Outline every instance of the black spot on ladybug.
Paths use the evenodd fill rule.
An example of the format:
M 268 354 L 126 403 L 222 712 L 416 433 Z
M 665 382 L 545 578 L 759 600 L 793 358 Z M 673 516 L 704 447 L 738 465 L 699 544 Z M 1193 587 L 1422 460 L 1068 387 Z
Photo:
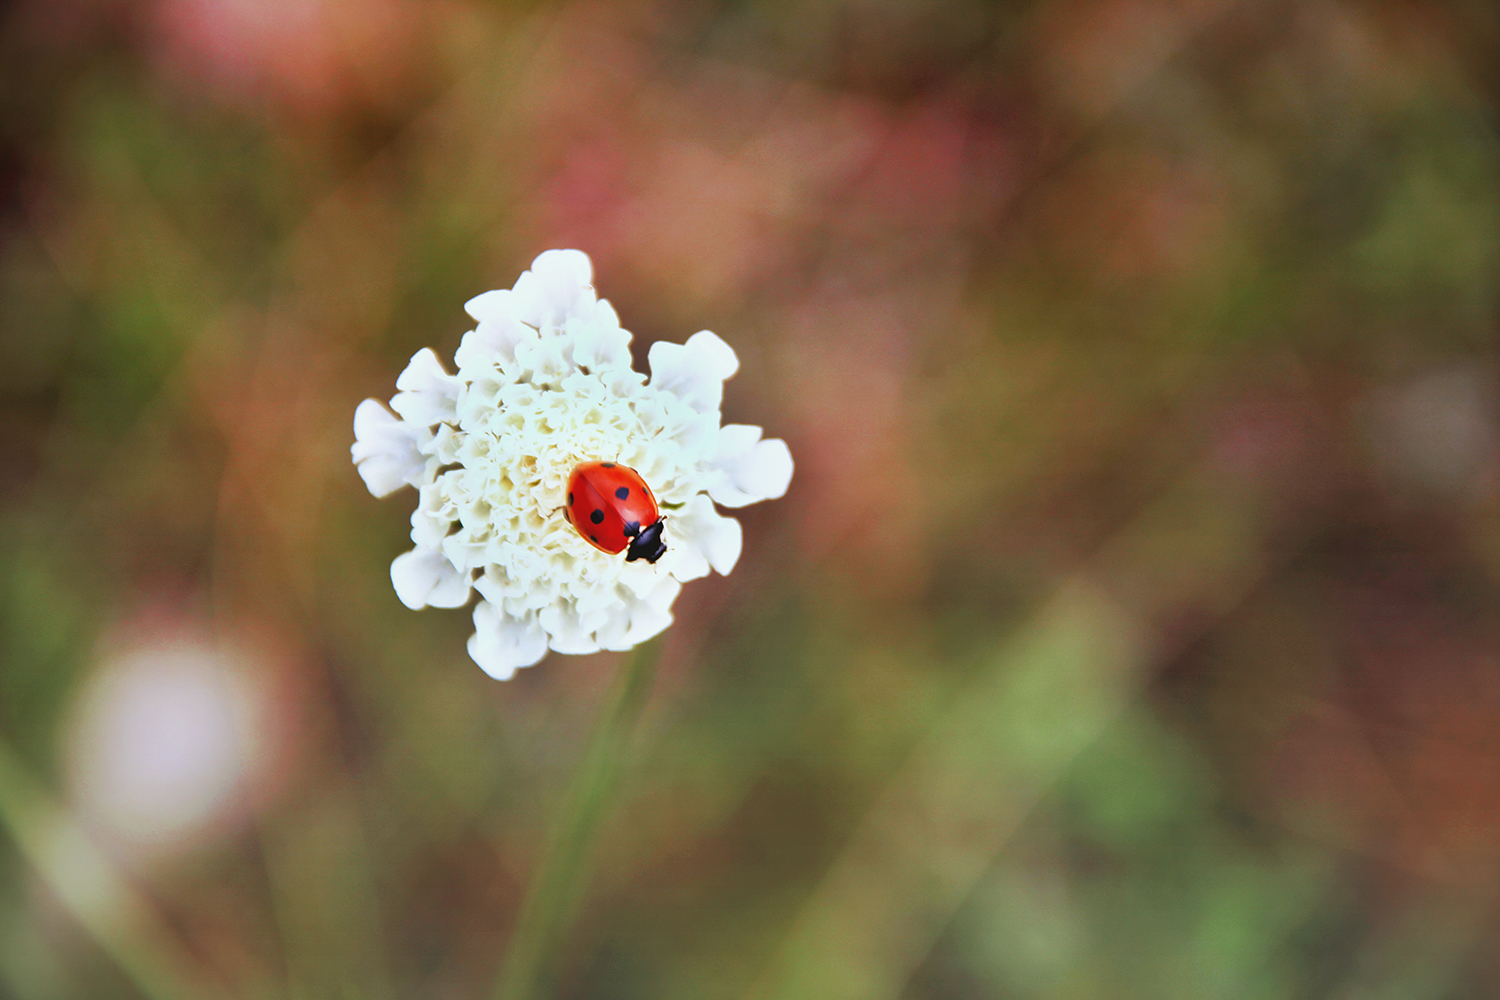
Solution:
M 574 494 L 570 491 L 567 495 L 567 503 L 570 507 L 574 502 Z
M 627 499 L 629 497 L 630 491 L 628 487 L 620 487 L 615 490 L 615 495 L 618 499 L 623 500 Z
M 623 528 L 623 533 L 628 537 L 634 537 L 640 533 L 640 523 L 637 521 L 626 522 Z
M 604 518 L 603 510 L 594 510 L 589 517 L 593 524 L 601 524 Z
M 596 542 L 598 541 L 597 536 L 591 534 L 589 537 L 591 541 Z
M 603 462 L 601 464 L 603 468 L 614 468 L 617 464 L 613 462 Z

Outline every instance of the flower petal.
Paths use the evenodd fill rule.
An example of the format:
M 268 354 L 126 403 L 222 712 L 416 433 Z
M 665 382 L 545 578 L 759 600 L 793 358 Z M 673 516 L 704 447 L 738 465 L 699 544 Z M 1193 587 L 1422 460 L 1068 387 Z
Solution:
M 449 608 L 461 607 L 468 599 L 472 584 L 469 575 L 458 570 L 439 549 L 418 547 L 397 557 L 391 565 L 391 578 L 398 597 L 409 609 L 419 610 L 427 606 Z
M 780 439 L 761 440 L 761 429 L 755 426 L 731 424 L 720 429 L 717 451 L 712 463 L 719 473 L 711 480 L 708 490 L 714 501 L 728 507 L 739 507 L 762 500 L 781 497 L 786 491 L 793 473 L 794 464 L 788 446 Z
M 468 651 L 472 659 L 490 676 L 498 680 L 507 680 L 520 668 L 532 665 L 541 660 L 547 653 L 547 637 L 533 613 L 520 620 L 502 614 L 495 606 L 483 600 L 476 607 L 474 612 L 475 634 L 468 640 Z
M 596 638 L 602 648 L 612 650 L 626 650 L 660 633 L 673 622 L 670 608 L 682 585 L 672 577 L 665 577 L 645 598 L 639 598 L 622 588 L 623 607 L 615 611 L 606 625 L 597 631 Z
M 738 371 L 738 360 L 734 351 L 721 338 L 709 331 L 699 331 L 681 345 L 659 341 L 651 346 L 647 358 L 652 372 L 650 386 L 674 394 L 700 413 L 718 410 L 722 399 L 722 382 Z
M 419 505 L 413 512 L 410 519 L 412 530 L 410 534 L 411 539 L 417 547 L 438 548 L 451 533 L 454 521 L 436 511 L 429 509 L 427 504 L 419 500 Z M 431 485 L 422 488 L 423 492 L 432 489 Z
M 587 654 L 599 651 L 600 647 L 593 637 L 593 632 L 608 621 L 609 613 L 603 610 L 582 613 L 574 603 L 562 601 L 543 608 L 538 615 L 539 624 L 549 635 L 549 647 L 554 651 L 572 655 Z
M 628 588 L 635 596 L 643 598 L 657 587 L 664 575 L 671 574 L 680 580 L 685 578 L 676 573 L 675 567 L 681 557 L 676 551 L 676 546 L 669 538 L 667 552 L 654 564 L 642 560 L 622 562 L 618 568 L 617 582 L 620 586 Z
M 441 422 L 456 421 L 455 407 L 461 384 L 456 377 L 447 373 L 438 358 L 430 349 L 424 348 L 413 356 L 408 366 L 398 378 L 396 385 L 400 391 L 391 399 L 391 407 L 405 420 L 411 424 L 430 427 Z
M 596 299 L 592 284 L 592 266 L 586 254 L 577 250 L 550 250 L 542 253 L 533 262 L 531 270 L 522 273 L 514 288 L 514 300 L 517 316 L 521 321 L 539 329 L 551 326 L 561 326 L 568 318 L 590 311 Z
M 428 430 L 398 419 L 376 400 L 368 399 L 357 406 L 354 421 L 355 442 L 351 447 L 351 457 L 371 493 L 377 497 L 382 497 L 407 484 L 418 486 L 430 478 L 430 465 L 435 466 L 421 451 L 421 446 L 432 436 Z
M 670 553 L 674 547 L 679 554 L 677 562 L 671 567 L 671 575 L 681 582 L 707 575 L 710 567 L 722 575 L 727 575 L 737 563 L 743 544 L 742 528 L 737 520 L 719 514 L 708 496 L 699 493 L 682 509 L 671 515 L 666 530 Z
M 569 356 L 570 343 L 562 337 L 549 337 L 520 343 L 516 350 L 517 365 L 528 372 L 530 380 L 537 385 L 545 385 L 550 389 L 577 369 Z
M 477 322 L 507 326 L 519 322 L 515 307 L 514 293 L 509 289 L 499 289 L 485 292 L 473 297 L 464 304 L 464 310 Z
M 565 328 L 574 341 L 573 359 L 577 365 L 592 369 L 629 367 L 632 361 L 629 346 L 631 334 L 622 328 L 616 312 L 607 300 L 599 300 L 589 317 L 579 316 L 569 320 Z
M 488 291 L 465 303 L 465 309 L 478 323 L 478 328 L 466 333 L 455 355 L 455 361 L 461 373 L 485 365 L 509 368 L 515 362 L 515 348 L 519 343 L 539 337 L 537 331 L 523 324 L 517 315 L 514 291 L 507 289 Z

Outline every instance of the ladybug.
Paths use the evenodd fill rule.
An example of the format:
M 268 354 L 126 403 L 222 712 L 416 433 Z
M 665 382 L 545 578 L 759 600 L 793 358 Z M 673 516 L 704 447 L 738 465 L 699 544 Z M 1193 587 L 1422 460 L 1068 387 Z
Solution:
M 626 550 L 626 562 L 642 559 L 654 564 L 667 549 L 662 537 L 664 523 L 656 499 L 640 475 L 632 469 L 614 462 L 583 462 L 575 467 L 569 477 L 564 516 L 585 539 L 598 549 L 613 554 Z

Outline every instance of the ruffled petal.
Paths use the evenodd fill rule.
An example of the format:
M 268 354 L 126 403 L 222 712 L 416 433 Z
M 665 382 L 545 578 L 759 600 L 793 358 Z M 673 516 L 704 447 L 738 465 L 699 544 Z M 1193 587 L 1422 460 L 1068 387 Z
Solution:
M 738 360 L 732 348 L 711 331 L 699 331 L 681 345 L 658 341 L 648 352 L 652 387 L 674 394 L 700 413 L 717 411 L 722 400 L 723 382 L 738 370 Z
M 455 407 L 461 384 L 458 378 L 446 372 L 436 355 L 429 349 L 424 348 L 416 353 L 397 381 L 398 392 L 391 401 L 391 406 L 407 423 L 430 427 L 441 422 L 456 421 Z
M 607 300 L 599 300 L 588 317 L 579 316 L 569 320 L 565 328 L 574 342 L 573 359 L 577 365 L 591 369 L 628 368 L 632 360 L 629 348 L 631 334 L 622 328 L 616 312 Z
M 474 612 L 475 634 L 468 640 L 468 651 L 472 659 L 490 676 L 498 680 L 507 680 L 520 668 L 532 665 L 541 660 L 547 653 L 547 637 L 534 613 L 518 620 L 503 614 L 497 607 L 483 600 L 476 607 Z
M 468 301 L 464 308 L 478 323 L 477 328 L 465 334 L 459 348 L 455 354 L 455 361 L 462 373 L 486 366 L 508 369 L 515 364 L 515 349 L 518 344 L 539 337 L 536 330 L 523 324 L 517 315 L 514 291 L 507 289 L 488 291 Z
M 670 569 L 672 576 L 683 582 L 707 575 L 710 568 L 726 576 L 737 563 L 743 544 L 742 528 L 737 520 L 719 514 L 707 495 L 698 494 L 682 509 L 671 515 L 666 530 L 670 553 L 674 548 L 680 555 Z
M 368 399 L 357 406 L 354 421 L 355 442 L 351 447 L 351 457 L 371 493 L 377 497 L 382 497 L 405 485 L 419 486 L 430 478 L 431 464 L 420 448 L 432 437 L 426 428 L 410 424 L 394 416 L 376 400 Z
M 428 509 L 425 497 L 413 512 L 410 521 L 412 528 L 410 535 L 411 539 L 416 546 L 434 549 L 439 548 L 451 533 L 453 521 L 440 513 Z M 425 492 L 433 487 L 422 487 Z
M 464 310 L 477 322 L 494 324 L 498 326 L 510 326 L 518 323 L 519 319 L 516 311 L 514 293 L 509 288 L 483 292 L 464 303 Z
M 541 610 L 537 616 L 541 626 L 548 634 L 550 647 L 553 651 L 574 655 L 587 654 L 599 651 L 600 646 L 593 636 L 594 631 L 607 622 L 609 617 L 608 612 L 602 609 L 583 612 L 572 602 L 558 602 Z
M 418 610 L 427 606 L 447 608 L 461 607 L 468 599 L 471 588 L 470 575 L 457 569 L 439 549 L 418 547 L 397 557 L 391 565 L 391 578 L 398 597 L 409 609 Z
M 681 584 L 670 576 L 664 578 L 649 594 L 641 598 L 628 591 L 621 593 L 623 606 L 613 612 L 608 623 L 595 634 L 601 648 L 612 650 L 626 650 L 658 634 L 672 623 L 670 608 L 681 588 Z
M 530 371 L 530 377 L 535 384 L 553 387 L 577 370 L 570 356 L 570 343 L 563 338 L 551 337 L 523 342 L 516 348 L 517 364 Z
M 678 557 L 671 539 L 667 539 L 668 545 L 667 551 L 655 564 L 642 560 L 622 562 L 618 568 L 617 584 L 627 588 L 638 597 L 643 597 L 650 593 L 659 583 L 662 577 L 669 573 L 676 575 L 671 568 L 676 564 Z
M 592 266 L 586 254 L 577 250 L 550 250 L 542 253 L 534 261 L 530 270 L 523 273 L 514 286 L 514 301 L 517 317 L 523 322 L 539 329 L 561 326 L 569 317 L 591 313 L 596 298 L 592 285 Z
M 709 481 L 708 492 L 716 502 L 728 507 L 739 507 L 766 499 L 780 498 L 786 491 L 793 473 L 794 464 L 788 446 L 780 439 L 761 440 L 761 428 L 749 425 L 725 425 L 719 432 L 718 447 L 712 463 L 717 473 Z

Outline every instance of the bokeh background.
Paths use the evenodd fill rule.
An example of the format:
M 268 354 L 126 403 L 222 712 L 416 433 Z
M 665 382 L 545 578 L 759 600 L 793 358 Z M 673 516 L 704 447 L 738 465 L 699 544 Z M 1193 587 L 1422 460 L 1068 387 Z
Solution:
M 741 354 L 724 414 L 787 439 L 799 465 L 788 496 L 743 511 L 747 547 L 735 573 L 686 587 L 559 965 L 556 996 L 653 1000 L 1167 998 L 1456 1000 L 1500 996 L 1500 143 L 1500 14 L 1487 0 L 1139 0 L 511 3 L 456 0 L 8 0 L 0 5 L 0 986 L 4 998 L 486 998 L 520 905 L 620 656 L 552 657 L 508 683 L 491 682 L 466 656 L 467 613 L 401 608 L 386 567 L 405 546 L 411 494 L 373 501 L 348 462 L 352 414 L 426 345 L 451 359 L 472 294 L 509 285 L 543 248 L 583 248 L 643 356 L 650 343 L 713 328 Z

